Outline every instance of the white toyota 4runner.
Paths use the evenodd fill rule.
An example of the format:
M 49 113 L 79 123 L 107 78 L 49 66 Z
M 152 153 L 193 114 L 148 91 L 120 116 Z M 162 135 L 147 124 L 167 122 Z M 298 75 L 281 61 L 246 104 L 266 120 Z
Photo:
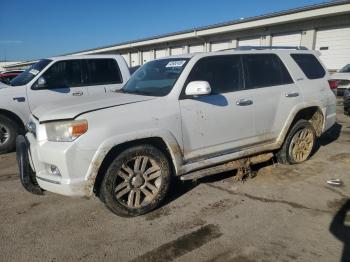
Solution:
M 72 103 L 78 103 L 79 97 L 94 95 L 120 89 L 126 83 L 130 76 L 128 67 L 123 58 L 118 55 L 90 55 L 88 56 L 67 56 L 50 58 L 41 60 L 11 81 L 11 85 L 0 84 L 0 154 L 12 151 L 15 147 L 15 143 L 17 135 L 24 132 L 26 123 L 28 122 L 30 114 L 35 108 L 45 103 L 57 102 L 59 100 L 72 98 Z
M 289 50 L 270 50 L 242 51 L 233 50 L 210 53 L 200 53 L 169 57 L 148 62 L 136 71 L 119 93 L 111 93 L 108 98 L 97 100 L 93 97 L 87 97 L 77 105 L 74 101 L 63 101 L 59 104 L 49 104 L 36 109 L 28 125 L 29 133 L 17 139 L 17 154 L 22 184 L 30 192 L 40 194 L 45 190 L 69 196 L 90 196 L 95 193 L 114 213 L 124 216 L 134 216 L 146 213 L 157 207 L 164 198 L 169 189 L 172 177 L 179 177 L 183 180 L 194 179 L 224 171 L 238 169 L 240 178 L 253 164 L 270 159 L 273 152 L 281 163 L 294 164 L 307 160 L 312 153 L 316 139 L 336 122 L 336 98 L 329 86 L 327 72 L 318 59 L 317 54 L 311 51 Z

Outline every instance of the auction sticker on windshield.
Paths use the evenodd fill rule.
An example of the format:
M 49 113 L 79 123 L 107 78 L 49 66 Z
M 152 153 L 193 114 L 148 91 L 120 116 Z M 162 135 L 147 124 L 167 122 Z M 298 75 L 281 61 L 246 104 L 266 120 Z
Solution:
M 34 75 L 36 75 L 40 72 L 39 71 L 35 69 L 32 69 L 28 72 Z
M 168 67 L 182 67 L 186 62 L 186 60 L 178 60 L 176 61 L 171 61 L 165 66 Z

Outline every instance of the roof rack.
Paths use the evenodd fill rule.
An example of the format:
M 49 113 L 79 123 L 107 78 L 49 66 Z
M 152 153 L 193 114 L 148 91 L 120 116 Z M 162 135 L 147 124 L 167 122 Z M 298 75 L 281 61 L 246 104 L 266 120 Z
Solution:
M 308 50 L 308 48 L 303 46 L 238 46 L 238 47 L 233 49 L 234 50 L 270 50 L 275 49 L 292 50 Z M 232 49 L 228 49 L 231 50 L 233 50 Z

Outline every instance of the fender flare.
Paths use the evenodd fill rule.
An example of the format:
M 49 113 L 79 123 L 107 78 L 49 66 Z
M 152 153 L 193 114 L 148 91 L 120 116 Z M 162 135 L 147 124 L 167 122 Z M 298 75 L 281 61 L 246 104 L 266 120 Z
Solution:
M 323 108 L 322 104 L 315 101 L 314 103 L 305 103 L 295 106 L 289 115 L 287 120 L 284 125 L 281 132 L 278 137 L 277 141 L 278 145 L 282 145 L 288 133 L 295 118 L 299 112 L 305 109 L 313 107 L 317 107 L 322 114 L 323 115 L 323 119 L 322 130 L 324 129 L 325 121 L 325 113 L 326 108 Z
M 180 172 L 183 160 L 182 148 L 175 137 L 171 132 L 167 130 L 155 129 L 148 130 L 138 131 L 126 134 L 111 137 L 104 141 L 99 147 L 94 155 L 86 176 L 85 179 L 87 181 L 86 185 L 84 189 L 85 195 L 89 197 L 93 194 L 93 189 L 101 166 L 106 157 L 111 151 L 115 147 L 122 144 L 139 140 L 155 138 L 159 138 L 163 141 L 166 146 L 171 158 L 172 163 L 176 174 Z

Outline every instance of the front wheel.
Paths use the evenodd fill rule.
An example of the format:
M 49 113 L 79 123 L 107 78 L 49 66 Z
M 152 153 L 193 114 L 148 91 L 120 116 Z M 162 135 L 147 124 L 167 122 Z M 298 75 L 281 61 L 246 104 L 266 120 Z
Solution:
M 138 216 L 149 212 L 158 207 L 165 197 L 169 189 L 171 177 L 171 170 L 168 159 L 163 152 L 151 145 L 141 145 L 127 149 L 118 155 L 111 164 L 106 173 L 101 186 L 101 194 L 107 207 L 116 214 L 122 216 Z
M 282 147 L 277 153 L 277 159 L 279 163 L 286 164 L 296 164 L 301 163 L 309 159 L 312 153 L 315 143 L 316 137 L 314 128 L 308 121 L 304 120 L 298 120 L 294 125 L 288 134 Z

